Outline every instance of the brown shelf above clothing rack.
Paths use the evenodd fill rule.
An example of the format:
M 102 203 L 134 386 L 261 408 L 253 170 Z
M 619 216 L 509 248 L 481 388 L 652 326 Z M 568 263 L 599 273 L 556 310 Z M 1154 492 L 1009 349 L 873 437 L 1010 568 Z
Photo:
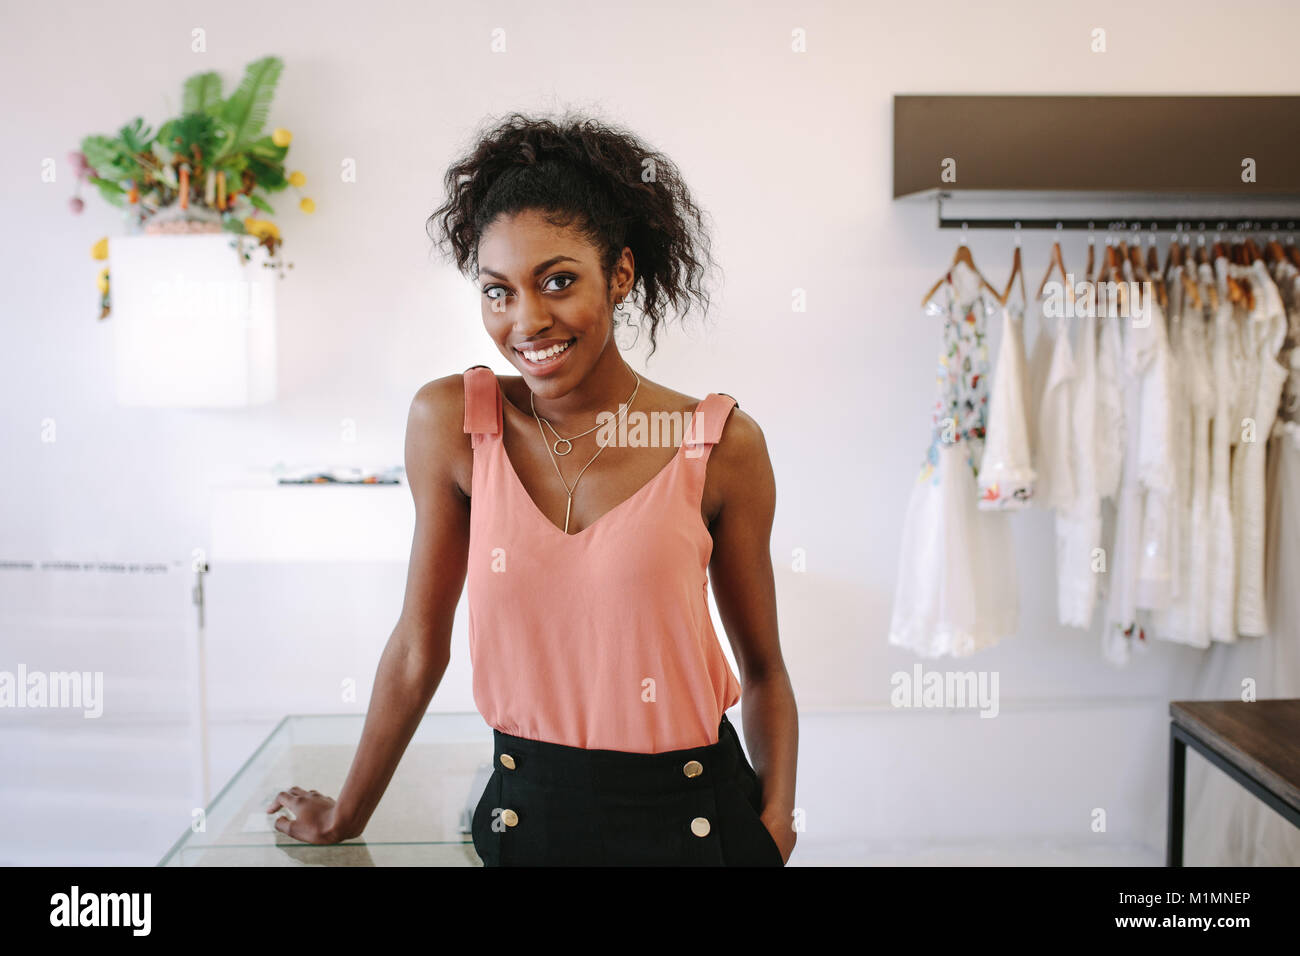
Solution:
M 1300 96 L 1176 96 L 896 95 L 893 100 L 894 157 L 893 198 L 936 198 L 939 228 L 1038 229 L 1133 231 L 1292 232 L 1300 225 Z M 945 215 L 945 203 L 962 205 L 969 199 L 985 204 L 989 214 Z

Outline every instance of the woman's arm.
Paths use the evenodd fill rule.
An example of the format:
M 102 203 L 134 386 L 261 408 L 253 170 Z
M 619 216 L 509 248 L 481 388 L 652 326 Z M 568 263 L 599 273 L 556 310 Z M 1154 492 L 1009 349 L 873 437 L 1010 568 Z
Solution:
M 797 707 L 780 648 L 774 579 L 770 550 L 770 536 L 775 507 L 775 481 L 763 434 L 756 422 L 737 407 L 730 416 L 722 436 L 710 455 L 706 483 L 705 508 L 714 507 L 710 530 L 714 543 L 709 569 L 715 600 L 740 672 L 744 734 L 749 753 L 762 785 L 763 818 L 787 861 L 797 840 L 793 825 L 798 739 Z
M 321 845 L 359 837 L 382 797 L 449 663 L 452 625 L 466 576 L 469 535 L 469 499 L 461 488 L 468 485 L 469 444 L 463 429 L 463 377 L 458 374 L 433 381 L 420 388 L 410 406 L 405 445 L 406 476 L 414 499 L 416 522 L 403 608 L 381 657 L 360 743 L 337 803 L 328 797 L 296 787 L 278 794 L 268 813 L 288 806 L 296 819 L 277 818 L 276 828 L 296 839 Z

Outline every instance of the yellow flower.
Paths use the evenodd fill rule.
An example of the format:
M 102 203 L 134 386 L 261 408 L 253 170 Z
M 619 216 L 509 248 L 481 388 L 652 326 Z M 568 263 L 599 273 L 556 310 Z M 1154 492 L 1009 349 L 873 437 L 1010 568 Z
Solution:
M 91 253 L 93 259 L 98 260 L 104 260 L 108 258 L 108 238 L 104 237 L 99 240 L 92 246 Z
M 264 239 L 269 236 L 278 240 L 280 237 L 277 226 L 268 220 L 252 218 L 248 218 L 244 220 L 244 226 L 246 231 L 260 239 Z
M 295 187 L 300 187 L 306 184 L 306 176 L 300 171 L 295 171 L 289 175 L 288 182 Z
M 293 138 L 291 132 L 283 128 L 276 128 L 273 132 L 271 137 L 274 144 L 278 147 L 287 147 Z
M 108 280 L 109 268 L 105 267 L 98 272 L 97 281 L 97 286 L 101 294 L 107 293 L 109 284 Z
M 315 206 L 314 201 L 310 198 L 304 197 L 300 203 L 300 209 L 305 213 L 311 214 L 310 213 L 314 212 Z

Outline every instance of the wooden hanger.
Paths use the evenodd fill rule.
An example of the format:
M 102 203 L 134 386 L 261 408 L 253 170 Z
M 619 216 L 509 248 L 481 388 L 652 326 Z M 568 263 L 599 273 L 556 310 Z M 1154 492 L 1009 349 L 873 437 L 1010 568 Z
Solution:
M 1010 294 L 1016 278 L 1020 277 L 1020 284 L 1022 300 L 1028 303 L 1023 274 L 1021 255 L 1021 247 L 1018 240 L 1014 249 L 1012 269 L 1004 291 L 1000 297 L 1000 301 L 1005 305 L 1010 299 Z
M 1246 236 L 1243 241 L 1236 246 L 1239 258 L 1239 265 L 1246 267 L 1252 267 L 1254 262 L 1259 258 L 1258 250 L 1251 237 Z M 1255 309 L 1256 295 L 1256 284 L 1253 277 L 1253 268 L 1242 283 L 1246 297 L 1246 307 L 1251 310 Z
M 1113 243 L 1108 238 L 1101 262 L 1101 267 L 1096 280 L 1096 285 L 1102 285 L 1110 280 L 1113 275 L 1120 272 L 1120 262 L 1119 255 Z M 1115 283 L 1119 307 L 1123 314 L 1128 314 L 1128 287 L 1120 274 L 1120 280 Z M 1110 308 L 1109 302 L 1106 308 Z
M 1138 282 L 1143 283 L 1152 281 L 1143 264 L 1140 249 L 1140 244 L 1130 248 L 1125 240 L 1121 240 L 1119 253 L 1127 259 Z
M 1060 273 L 1062 283 L 1067 286 L 1067 291 L 1073 292 L 1068 289 L 1069 283 L 1069 277 L 1064 265 L 1059 240 L 1053 242 L 1052 248 L 1049 258 L 1049 263 L 1036 296 L 1041 298 L 1054 269 Z M 1089 272 L 1091 265 L 1091 247 L 1090 250 L 1090 259 Z M 1017 248 L 1017 256 L 1019 251 Z
M 1233 275 L 1229 268 L 1228 285 L 1231 301 L 1240 304 L 1248 310 L 1253 309 L 1254 299 L 1253 291 L 1249 283 Z M 1242 265 L 1243 252 L 1241 244 L 1216 242 L 1215 247 L 1217 251 L 1221 251 L 1231 264 Z
M 1230 301 L 1234 303 L 1245 302 L 1245 293 L 1237 279 L 1233 276 L 1229 269 L 1226 283 Z M 1211 249 L 1214 259 L 1223 258 L 1231 264 L 1230 251 L 1221 240 L 1214 240 Z
M 1171 240 L 1167 253 L 1163 272 L 1167 275 L 1172 266 L 1184 264 L 1182 254 L 1183 250 L 1177 234 Z
M 1213 275 L 1213 266 L 1209 259 L 1203 231 L 1197 235 L 1197 247 L 1192 259 L 1198 265 L 1209 265 Z M 1212 279 L 1206 286 L 1206 291 L 1211 307 L 1217 309 L 1218 303 L 1217 283 Z M 1199 280 L 1197 286 L 1199 291 L 1200 285 Z
M 1186 236 L 1181 244 L 1180 259 L 1184 262 L 1183 277 L 1186 287 L 1189 292 L 1196 307 L 1203 308 L 1204 302 L 1201 292 L 1201 285 L 1199 279 L 1199 271 L 1197 265 L 1189 252 L 1190 244 L 1190 236 Z
M 1285 259 L 1286 255 L 1281 244 L 1277 240 L 1276 235 L 1271 235 L 1265 246 L 1265 256 L 1267 264 L 1270 265 Z
M 1001 304 L 1005 304 L 1003 298 L 991 284 L 985 278 L 975 265 L 970 250 L 964 241 L 958 247 L 948 271 L 932 287 L 923 298 L 922 303 L 923 307 L 927 304 L 937 290 L 944 284 L 953 268 L 960 262 L 966 264 L 976 275 L 980 280 L 982 287 L 988 290 Z
M 1189 273 L 1195 268 L 1195 264 L 1187 255 L 1183 245 L 1178 236 L 1174 236 L 1169 247 L 1165 271 L 1166 276 L 1172 269 L 1177 269 L 1180 277 L 1180 284 L 1189 300 L 1198 308 L 1202 307 L 1202 302 L 1199 292 L 1198 283 L 1194 281 Z
M 1154 234 L 1150 234 L 1149 241 L 1146 268 L 1147 273 L 1152 277 L 1157 298 L 1162 310 L 1168 309 L 1168 296 L 1164 272 L 1160 271 L 1157 244 Z

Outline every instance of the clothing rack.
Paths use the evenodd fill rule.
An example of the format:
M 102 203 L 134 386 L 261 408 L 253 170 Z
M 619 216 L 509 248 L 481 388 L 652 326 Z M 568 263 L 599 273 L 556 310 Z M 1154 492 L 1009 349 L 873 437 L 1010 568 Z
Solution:
M 1183 232 L 1256 233 L 1300 232 L 1300 219 L 1169 217 L 1165 216 L 1118 218 L 1013 218 L 961 217 L 945 218 L 943 214 L 943 200 L 947 194 L 939 192 L 936 196 L 937 220 L 939 229 L 984 229 L 1091 230 L 1106 232 L 1127 232 L 1135 234 L 1160 231 Z

